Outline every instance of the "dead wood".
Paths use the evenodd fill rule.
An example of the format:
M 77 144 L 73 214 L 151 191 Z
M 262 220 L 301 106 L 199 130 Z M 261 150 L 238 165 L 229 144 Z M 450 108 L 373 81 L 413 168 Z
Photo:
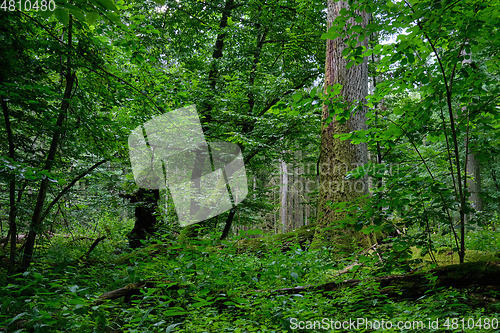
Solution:
M 98 300 L 94 303 L 97 305 L 101 304 L 106 300 L 118 299 L 122 297 L 130 298 L 135 295 L 139 295 L 141 288 L 145 287 L 147 283 L 144 281 L 142 282 L 132 283 L 125 286 L 121 288 L 111 291 L 105 293 L 99 296 Z
M 420 297 L 430 290 L 441 287 L 468 288 L 479 288 L 496 291 L 500 292 L 500 262 L 471 262 L 467 263 L 440 267 L 428 272 L 417 272 L 412 274 L 402 275 L 393 275 L 374 278 L 375 282 L 379 283 L 381 293 L 391 298 L 400 298 L 415 299 Z M 339 282 L 331 282 L 319 285 L 310 285 L 279 289 L 272 291 L 271 294 L 299 294 L 307 292 L 316 291 L 324 292 L 333 291 L 345 287 L 353 287 L 359 285 L 362 280 L 356 279 Z M 434 276 L 435 282 L 432 282 L 433 278 L 430 276 Z
M 151 281 L 142 281 L 135 283 L 131 283 L 121 288 L 107 292 L 99 296 L 97 300 L 95 301 L 95 305 L 99 305 L 103 303 L 107 300 L 111 300 L 118 299 L 124 297 L 124 302 L 129 302 L 133 296 L 137 296 L 141 294 L 141 290 L 147 288 L 151 288 L 155 287 L 159 285 L 164 285 L 166 290 L 172 290 L 179 289 L 179 286 L 175 283 L 164 281 L 159 282 L 150 280 Z

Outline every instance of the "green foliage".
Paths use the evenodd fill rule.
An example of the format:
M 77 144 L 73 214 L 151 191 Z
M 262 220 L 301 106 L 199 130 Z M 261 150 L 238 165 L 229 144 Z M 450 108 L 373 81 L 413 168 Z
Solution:
M 372 195 L 363 209 L 357 209 L 357 228 L 383 236 L 401 234 L 393 240 L 395 254 L 404 250 L 408 253 L 411 246 L 432 249 L 431 232 L 453 235 L 450 246 L 464 259 L 466 234 L 469 227 L 485 224 L 485 219 L 493 220 L 498 202 L 494 199 L 499 186 L 484 187 L 482 197 L 487 200 L 487 213 L 476 212 L 469 200 L 471 175 L 467 161 L 472 158 L 471 153 L 487 159 L 482 161 L 480 173 L 488 179 L 496 178 L 496 145 L 490 145 L 490 138 L 498 138 L 498 63 L 497 18 L 491 19 L 487 13 L 499 12 L 499 1 L 484 3 L 480 1 L 457 2 L 409 1 L 374 4 L 367 1 L 358 1 L 342 12 L 322 38 L 344 38 L 348 46 L 342 54 L 351 61 L 348 67 L 362 60 L 363 56 L 371 59 L 371 79 L 375 90 L 366 99 L 368 129 L 337 136 L 342 140 L 349 140 L 354 144 L 367 143 L 373 157 L 373 163 L 363 166 L 348 176 L 358 178 L 368 175 L 373 181 Z M 373 12 L 373 20 L 364 31 L 357 26 L 344 27 L 348 17 L 356 17 L 356 9 Z M 340 122 L 351 116 L 352 110 L 343 114 L 335 111 L 346 107 L 334 99 L 329 107 Z M 369 50 L 356 44 L 370 35 L 371 41 Z M 353 212 L 357 203 L 350 203 L 346 209 Z M 493 161 L 489 166 L 486 160 Z
M 0 326 L 12 329 L 33 329 L 37 331 L 90 331 L 109 332 L 119 330 L 135 332 L 200 332 L 216 330 L 222 332 L 275 332 L 291 331 L 299 321 L 305 322 L 326 319 L 337 321 L 359 318 L 368 320 L 421 321 L 459 317 L 479 319 L 494 318 L 497 308 L 472 292 L 451 289 L 434 290 L 415 301 L 389 299 L 379 285 L 368 278 L 378 269 L 378 257 L 367 254 L 332 262 L 329 250 L 303 251 L 297 247 L 286 253 L 271 250 L 263 253 L 237 253 L 238 248 L 228 241 L 223 248 L 213 246 L 213 240 L 208 238 L 188 247 L 173 243 L 159 244 L 152 251 L 127 254 L 127 260 L 119 264 L 106 260 L 90 265 L 76 262 L 72 264 L 41 263 L 16 276 L 0 290 Z M 359 285 L 321 293 L 312 291 L 298 294 L 272 293 L 276 289 L 335 281 L 339 282 L 347 279 L 364 279 Z M 101 304 L 94 302 L 102 293 L 125 286 L 140 280 L 152 282 L 129 301 L 109 300 Z M 352 265 L 354 259 L 359 265 L 339 275 L 334 273 Z
M 499 112 L 499 1 L 358 1 L 340 15 L 326 32 L 325 1 L 175 1 L 81 0 L 70 2 L 56 1 L 55 11 L 4 11 L 0 23 L 0 97 L 3 116 L 0 127 L 0 233 L 6 234 L 6 221 L 13 220 L 19 234 L 38 233 L 33 266 L 23 273 L 9 274 L 4 268 L 8 256 L 2 244 L 0 256 L 0 330 L 46 332 L 292 332 L 296 321 L 360 318 L 397 321 L 429 321 L 446 318 L 492 318 L 499 313 L 497 292 L 471 289 L 433 289 L 418 300 L 390 299 L 371 278 L 381 274 L 407 273 L 423 267 L 426 261 L 438 261 L 466 248 L 469 259 L 493 259 L 500 249 L 497 229 L 500 215 Z M 246 240 L 242 234 L 220 244 L 219 237 L 228 213 L 208 221 L 199 238 L 185 245 L 176 241 L 179 230 L 173 210 L 159 212 L 166 221 L 141 251 L 130 251 L 126 246 L 133 210 L 118 194 L 134 191 L 128 163 L 127 137 L 131 129 L 157 115 L 185 105 L 197 104 L 205 134 L 210 141 L 226 140 L 241 145 L 251 185 L 247 199 L 238 209 L 235 224 L 252 226 L 262 222 L 266 214 L 275 210 L 270 182 L 279 160 L 296 165 L 317 162 L 321 106 L 330 107 L 330 121 L 345 122 L 362 102 L 368 106 L 368 130 L 339 136 L 355 144 L 367 142 L 374 160 L 347 177 L 372 177 L 371 197 L 336 207 L 350 211 L 352 218 L 337 226 L 377 235 L 378 247 L 362 254 L 338 253 L 344 244 L 327 244 L 319 250 L 305 251 L 284 237 L 267 237 L 264 245 L 245 252 L 246 244 L 261 244 L 261 238 Z M 339 98 L 340 84 L 323 91 L 320 82 L 325 58 L 323 38 L 346 37 L 348 68 L 368 58 L 375 91 L 365 101 L 348 106 Z M 465 167 L 468 152 L 478 157 L 483 185 L 484 212 L 470 206 Z M 361 284 L 331 291 L 290 294 L 273 290 L 360 278 Z M 95 302 L 101 294 L 142 281 L 150 283 L 129 299 Z M 363 31 L 356 7 L 372 13 L 372 20 Z M 71 74 L 77 78 L 68 98 L 63 97 Z M 43 209 L 41 224 L 31 222 L 37 208 Z M 101 236 L 106 236 L 86 258 L 91 244 Z M 369 37 L 372 45 L 366 49 L 356 44 Z M 53 159 L 48 158 L 49 149 L 58 135 Z M 345 27 L 346 19 L 354 14 L 356 25 Z M 38 196 L 45 182 L 48 186 L 45 198 Z M 14 190 L 14 198 L 9 198 L 8 186 Z M 293 237 L 307 236 L 303 229 Z M 9 138 L 15 147 L 11 155 Z M 286 242 L 289 251 L 280 251 Z

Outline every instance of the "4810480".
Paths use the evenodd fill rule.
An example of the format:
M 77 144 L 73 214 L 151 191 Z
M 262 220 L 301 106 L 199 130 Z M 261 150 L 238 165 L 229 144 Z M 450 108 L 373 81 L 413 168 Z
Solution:
M 0 9 L 4 11 L 17 11 L 15 10 L 22 11 L 54 11 L 56 8 L 56 3 L 52 0 L 3 0 L 0 6 Z

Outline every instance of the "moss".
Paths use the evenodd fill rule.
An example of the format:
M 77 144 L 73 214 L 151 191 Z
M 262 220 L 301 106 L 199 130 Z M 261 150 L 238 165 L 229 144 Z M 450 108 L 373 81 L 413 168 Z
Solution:
M 295 246 L 299 246 L 303 249 L 307 249 L 309 246 L 314 236 L 315 230 L 315 225 L 308 225 L 287 233 L 268 236 L 265 236 L 261 238 L 256 238 L 239 240 L 236 245 L 238 252 L 255 252 L 264 251 L 276 247 L 276 244 L 281 244 L 281 250 L 285 251 Z

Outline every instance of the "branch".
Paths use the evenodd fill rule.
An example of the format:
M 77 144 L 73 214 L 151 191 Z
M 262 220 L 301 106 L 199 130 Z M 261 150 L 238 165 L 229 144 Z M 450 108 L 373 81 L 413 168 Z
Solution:
M 92 244 L 86 254 L 81 257 L 80 256 L 80 260 L 83 260 L 84 256 L 87 261 L 88 259 L 90 254 L 99 243 L 106 238 L 106 236 L 102 236 L 102 237 L 97 238 Z
M 114 74 L 113 74 L 106 70 L 95 62 L 93 61 L 91 57 L 84 54 L 80 54 L 81 57 L 88 61 L 97 68 L 104 73 L 114 78 L 125 85 L 128 86 L 138 93 L 146 98 L 158 111 L 163 112 L 163 110 L 154 102 L 152 98 L 147 95 L 147 94 L 123 79 Z M 69 45 L 67 44 L 55 35 L 44 25 L 25 13 L 21 11 L 20 13 L 28 18 L 33 21 L 44 30 L 55 40 L 64 47 L 68 49 Z M 103 75 L 92 68 L 86 68 L 89 70 L 99 75 Z
M 288 95 L 293 92 L 293 91 L 304 87 L 309 80 L 320 74 L 317 72 L 311 74 L 305 78 L 300 83 L 295 86 L 291 88 L 290 88 L 279 97 L 274 98 L 267 106 L 265 106 L 263 110 L 261 110 L 257 116 L 260 117 L 264 115 L 269 109 L 277 103 L 284 97 Z
M 284 136 L 290 133 L 300 122 L 298 121 L 291 126 L 283 133 L 278 136 L 275 137 L 268 141 L 265 146 L 268 146 L 282 138 Z M 256 155 L 264 149 L 264 145 L 259 148 L 255 149 L 251 154 L 247 155 L 244 159 L 244 163 L 246 164 Z
M 53 207 L 59 200 L 59 199 L 67 193 L 76 183 L 77 182 L 91 172 L 104 163 L 108 161 L 108 159 L 104 159 L 99 162 L 93 165 L 93 166 L 76 177 L 65 187 L 59 193 L 52 201 L 45 210 L 42 215 L 41 220 L 42 221 L 44 220 L 50 211 Z
M 197 20 L 198 21 L 203 25 L 210 26 L 210 24 L 209 24 L 198 17 L 192 14 L 185 10 L 180 6 L 176 8 L 176 9 L 182 12 L 183 12 L 192 18 Z

